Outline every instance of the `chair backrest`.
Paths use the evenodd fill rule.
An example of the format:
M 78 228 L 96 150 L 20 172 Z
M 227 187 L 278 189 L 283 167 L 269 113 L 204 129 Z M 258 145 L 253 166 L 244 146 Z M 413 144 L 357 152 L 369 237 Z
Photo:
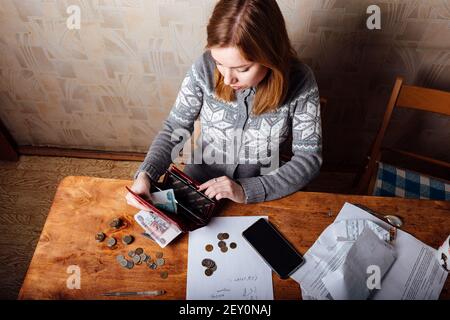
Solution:
M 448 116 L 450 115 L 450 93 L 443 91 L 420 87 L 404 85 L 402 77 L 398 77 L 394 85 L 383 119 L 381 126 L 373 143 L 371 149 L 367 164 L 358 184 L 357 191 L 361 194 L 367 194 L 369 188 L 374 180 L 374 173 L 376 170 L 377 164 L 380 160 L 383 149 L 419 160 L 428 162 L 445 168 L 450 169 L 450 163 L 410 152 L 389 148 L 382 148 L 382 142 L 392 116 L 393 111 L 395 107 L 400 107 L 413 109 L 436 113 Z

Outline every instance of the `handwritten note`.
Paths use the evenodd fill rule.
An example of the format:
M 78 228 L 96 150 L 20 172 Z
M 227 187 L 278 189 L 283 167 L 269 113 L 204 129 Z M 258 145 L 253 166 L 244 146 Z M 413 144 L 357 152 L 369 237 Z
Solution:
M 200 299 L 213 300 L 223 300 L 227 299 L 238 300 L 273 300 L 272 271 L 257 253 L 241 235 L 242 231 L 258 220 L 261 216 L 251 217 L 214 217 L 207 226 L 189 233 L 187 288 L 187 299 L 192 300 Z M 208 277 L 205 273 L 206 268 L 202 264 L 203 259 L 212 259 L 218 268 Z M 228 233 L 230 238 L 222 240 L 226 243 L 227 251 L 223 253 L 219 245 L 218 233 Z M 213 251 L 206 251 L 207 245 L 213 245 Z M 234 249 L 229 245 L 233 242 L 237 245 Z

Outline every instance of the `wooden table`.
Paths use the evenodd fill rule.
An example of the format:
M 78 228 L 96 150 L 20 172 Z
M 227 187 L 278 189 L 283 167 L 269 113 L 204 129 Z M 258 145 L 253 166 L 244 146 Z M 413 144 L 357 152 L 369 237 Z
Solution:
M 132 219 L 137 210 L 127 205 L 124 199 L 126 192 L 125 185 L 131 185 L 131 181 L 70 176 L 63 179 L 58 188 L 50 211 L 19 295 L 19 299 L 107 299 L 99 293 L 118 291 L 142 291 L 156 289 L 164 289 L 168 293 L 153 299 L 185 299 L 186 291 L 188 236 L 182 235 L 163 250 L 150 240 L 140 236 L 142 230 Z M 251 205 L 243 205 L 227 202 L 219 214 L 220 216 L 267 215 L 272 223 L 278 228 L 301 253 L 305 253 L 328 225 L 332 223 L 345 202 L 358 202 L 378 212 L 401 215 L 405 223 L 404 230 L 409 232 L 428 245 L 437 248 L 450 233 L 450 202 L 380 197 L 299 192 L 280 200 Z M 167 264 L 160 269 L 170 272 L 168 279 L 162 279 L 157 270 L 151 270 L 144 265 L 136 266 L 131 270 L 124 269 L 116 262 L 116 255 L 127 253 L 130 247 L 135 248 L 139 246 L 151 254 L 162 250 Z M 107 231 L 108 235 L 112 232 L 109 223 L 113 218 L 121 216 L 131 223 L 125 230 L 115 231 L 119 242 L 122 235 L 130 233 L 136 236 L 135 242 L 128 248 L 120 243 L 118 249 L 110 250 L 105 243 L 97 243 L 94 238 L 95 234 L 100 231 Z M 301 295 L 298 284 L 292 280 L 280 280 L 274 273 L 273 278 L 275 299 L 299 299 Z M 69 276 L 66 269 L 72 265 L 79 266 L 81 273 L 81 289 L 67 289 L 66 282 Z M 441 294 L 440 299 L 450 299 L 450 276 Z

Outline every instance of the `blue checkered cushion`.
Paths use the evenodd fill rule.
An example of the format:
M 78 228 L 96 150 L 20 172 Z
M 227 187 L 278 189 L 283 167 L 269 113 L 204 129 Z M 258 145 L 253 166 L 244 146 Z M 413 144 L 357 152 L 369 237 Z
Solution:
M 380 162 L 378 168 L 377 176 L 373 193 L 373 195 L 380 196 L 387 196 L 408 198 L 423 199 L 450 200 L 450 182 L 427 176 L 413 171 L 397 168 L 397 167 Z

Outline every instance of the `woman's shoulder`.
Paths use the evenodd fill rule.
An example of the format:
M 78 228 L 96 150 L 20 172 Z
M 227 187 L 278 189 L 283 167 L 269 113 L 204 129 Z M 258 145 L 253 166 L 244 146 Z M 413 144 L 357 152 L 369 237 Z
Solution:
M 214 76 L 215 64 L 212 58 L 210 51 L 207 50 L 201 54 L 194 62 L 191 67 L 191 71 L 196 81 L 200 83 L 204 89 L 212 91 L 214 80 Z
M 294 100 L 307 95 L 316 90 L 318 90 L 316 81 L 314 73 L 310 66 L 303 62 L 298 59 L 293 60 L 290 74 L 289 79 L 289 88 L 288 92 L 289 100 Z

